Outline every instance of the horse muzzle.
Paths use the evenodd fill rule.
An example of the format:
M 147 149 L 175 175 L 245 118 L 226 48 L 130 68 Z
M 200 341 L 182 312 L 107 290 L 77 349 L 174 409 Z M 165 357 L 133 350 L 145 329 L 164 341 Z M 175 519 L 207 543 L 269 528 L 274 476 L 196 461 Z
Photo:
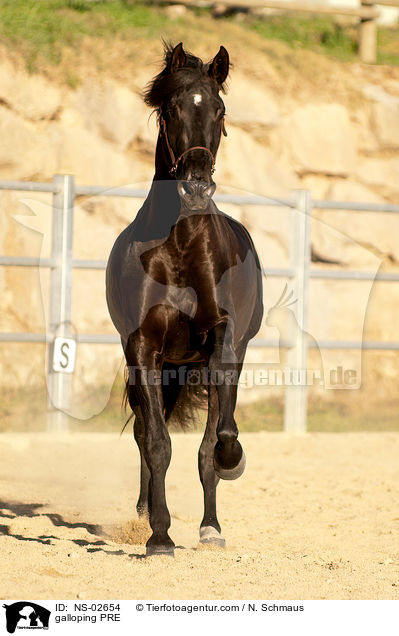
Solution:
M 191 181 L 179 181 L 177 187 L 178 193 L 182 203 L 185 208 L 191 210 L 202 210 L 206 209 L 216 189 L 216 184 L 213 182 L 208 183 L 206 182 L 190 180 Z

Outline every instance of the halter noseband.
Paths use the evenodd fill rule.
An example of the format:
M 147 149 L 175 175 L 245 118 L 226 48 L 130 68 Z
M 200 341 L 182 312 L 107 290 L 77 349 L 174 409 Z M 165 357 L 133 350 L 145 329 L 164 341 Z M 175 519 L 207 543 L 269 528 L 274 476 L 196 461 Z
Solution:
M 172 167 L 170 168 L 169 172 L 172 176 L 176 176 L 177 169 L 180 162 L 185 155 L 194 150 L 204 150 L 210 155 L 212 164 L 211 167 L 211 174 L 213 174 L 215 169 L 215 157 L 209 148 L 202 146 L 193 146 L 187 149 L 176 158 L 172 148 L 169 142 L 166 125 L 165 119 L 160 115 L 160 125 L 161 131 L 165 139 L 166 145 L 168 149 L 172 163 Z M 221 121 L 221 129 L 224 136 L 227 136 L 224 123 L 224 116 Z

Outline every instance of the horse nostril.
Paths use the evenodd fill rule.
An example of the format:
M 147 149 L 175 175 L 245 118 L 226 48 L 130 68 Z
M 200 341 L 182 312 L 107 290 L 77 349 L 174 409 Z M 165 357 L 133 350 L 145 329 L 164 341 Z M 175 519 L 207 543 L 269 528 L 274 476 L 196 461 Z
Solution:
M 211 184 L 206 184 L 202 187 L 204 188 L 201 193 L 201 197 L 210 199 L 213 195 L 216 189 L 216 184 L 212 181 Z
M 195 180 L 179 181 L 177 188 L 180 197 L 188 204 L 200 201 L 206 202 L 211 198 L 216 188 L 216 184 L 212 182 L 211 183 Z
M 204 199 L 210 199 L 214 193 L 216 188 L 216 184 L 213 182 L 210 183 L 206 182 L 198 182 L 198 194 L 199 198 Z
M 190 195 L 195 195 L 197 192 L 198 188 L 198 184 L 194 181 L 186 181 L 184 184 L 184 188 L 187 194 Z
M 196 185 L 194 182 L 186 181 L 179 181 L 177 188 L 179 193 L 180 197 L 184 198 L 188 196 L 192 196 L 195 192 L 195 189 Z

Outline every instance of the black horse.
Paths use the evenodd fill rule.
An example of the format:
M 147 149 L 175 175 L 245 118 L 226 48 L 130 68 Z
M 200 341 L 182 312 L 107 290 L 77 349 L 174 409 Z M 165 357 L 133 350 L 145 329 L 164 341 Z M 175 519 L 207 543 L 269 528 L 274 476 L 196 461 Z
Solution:
M 134 433 L 141 455 L 141 486 L 137 509 L 139 515 L 148 515 L 153 533 L 146 545 L 146 555 L 174 553 L 174 544 L 168 534 L 170 519 L 165 496 L 165 476 L 172 455 L 167 423 L 176 414 L 186 423 L 189 411 L 197 398 L 205 399 L 209 408 L 205 432 L 199 451 L 199 473 L 204 492 L 204 515 L 200 529 L 200 542 L 224 545 L 216 513 L 216 487 L 219 479 L 235 479 L 241 475 L 245 466 L 245 456 L 238 440 L 238 431 L 234 416 L 238 380 L 248 342 L 258 332 L 262 317 L 262 278 L 258 257 L 249 234 L 242 225 L 218 210 L 211 198 L 216 187 L 212 179 L 216 154 L 224 128 L 224 104 L 220 96 L 229 70 L 229 54 L 223 46 L 208 65 L 184 50 L 181 42 L 174 48 L 165 46 L 165 67 L 151 82 L 145 92 L 145 102 L 157 110 L 160 128 L 155 157 L 155 175 L 149 195 L 134 220 L 118 237 L 110 255 L 106 274 L 107 301 L 111 317 L 121 337 L 127 364 L 126 396 L 135 416 Z

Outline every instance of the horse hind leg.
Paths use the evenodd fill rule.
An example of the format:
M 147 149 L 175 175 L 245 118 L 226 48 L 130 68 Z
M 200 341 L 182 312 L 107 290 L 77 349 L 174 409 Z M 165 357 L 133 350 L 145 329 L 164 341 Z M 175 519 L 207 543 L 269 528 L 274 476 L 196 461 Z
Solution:
M 139 449 L 141 462 L 140 475 L 140 492 L 136 507 L 138 516 L 148 518 L 150 513 L 150 472 L 146 463 L 144 446 L 145 440 L 145 435 L 144 422 L 142 418 L 141 413 L 136 406 L 136 416 L 134 426 L 134 436 Z
M 149 517 L 150 497 L 149 498 L 150 474 L 145 458 L 144 444 L 145 440 L 145 425 L 134 388 L 134 383 L 135 379 L 130 377 L 129 369 L 126 376 L 125 399 L 127 400 L 135 418 L 133 427 L 134 435 L 140 454 L 140 492 L 138 501 L 136 505 L 137 513 L 139 517 Z M 125 425 L 129 422 L 131 415 Z
M 218 405 L 218 398 L 216 390 L 214 386 L 210 385 L 208 389 L 208 416 L 204 436 L 199 450 L 198 461 L 200 478 L 204 493 L 204 514 L 200 528 L 200 543 L 207 545 L 215 545 L 219 547 L 225 547 L 225 541 L 221 534 L 221 529 L 217 518 L 216 507 L 216 489 L 219 479 L 214 468 L 214 448 L 217 440 L 216 431 L 219 410 Z

